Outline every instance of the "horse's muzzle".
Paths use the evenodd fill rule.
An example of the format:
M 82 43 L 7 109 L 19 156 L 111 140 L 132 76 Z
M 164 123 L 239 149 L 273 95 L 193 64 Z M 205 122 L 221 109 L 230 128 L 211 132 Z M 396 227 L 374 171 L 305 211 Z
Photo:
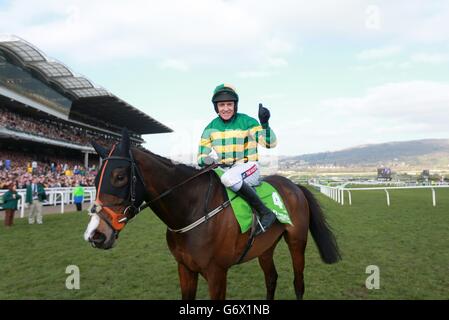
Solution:
M 96 231 L 88 238 L 89 243 L 95 248 L 107 250 L 112 248 L 114 245 L 116 237 L 115 235 L 112 236 L 108 239 L 106 235 L 100 232 Z

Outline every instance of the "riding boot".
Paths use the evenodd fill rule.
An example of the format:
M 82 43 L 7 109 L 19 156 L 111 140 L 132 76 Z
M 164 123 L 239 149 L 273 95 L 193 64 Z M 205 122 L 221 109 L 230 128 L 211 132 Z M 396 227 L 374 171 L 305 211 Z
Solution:
M 274 213 L 268 208 L 264 205 L 255 191 L 251 186 L 244 182 L 243 181 L 242 187 L 236 193 L 249 203 L 251 207 L 255 209 L 259 215 L 260 220 L 261 228 L 257 228 L 256 235 L 264 232 L 276 221 L 276 217 Z

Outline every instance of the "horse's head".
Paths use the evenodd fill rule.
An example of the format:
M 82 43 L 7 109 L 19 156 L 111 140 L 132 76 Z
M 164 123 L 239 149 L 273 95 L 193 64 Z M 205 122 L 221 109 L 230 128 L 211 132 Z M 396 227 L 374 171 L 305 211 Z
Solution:
M 103 160 L 102 165 L 95 179 L 96 193 L 97 194 L 95 202 L 88 211 L 91 218 L 84 235 L 85 240 L 88 241 L 95 247 L 103 249 L 111 249 L 119 233 L 124 227 L 128 221 L 134 217 L 139 211 L 139 207 L 143 202 L 145 194 L 145 187 L 142 176 L 131 151 L 128 131 L 124 128 L 120 143 L 114 144 L 110 150 L 106 149 L 94 142 L 92 144 L 94 148 Z

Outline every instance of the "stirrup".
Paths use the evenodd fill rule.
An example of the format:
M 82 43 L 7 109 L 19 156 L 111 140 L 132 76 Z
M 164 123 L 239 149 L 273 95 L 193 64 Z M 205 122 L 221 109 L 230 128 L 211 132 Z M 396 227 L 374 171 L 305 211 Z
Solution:
M 257 215 L 256 216 L 257 221 L 256 225 L 256 228 L 254 236 L 264 233 L 276 222 L 276 215 L 272 212 L 268 215 L 272 215 L 274 218 L 268 226 L 264 227 L 261 221 L 263 219 Z
M 255 235 L 261 234 L 260 233 L 264 233 L 266 230 L 262 224 L 258 216 L 257 218 L 257 222 L 258 228 L 257 227 L 256 231 Z M 259 233 L 257 232 L 259 231 Z

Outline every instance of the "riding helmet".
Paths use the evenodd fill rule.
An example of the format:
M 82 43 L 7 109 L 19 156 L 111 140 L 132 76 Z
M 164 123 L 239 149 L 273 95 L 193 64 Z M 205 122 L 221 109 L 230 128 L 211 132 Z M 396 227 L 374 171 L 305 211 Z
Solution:
M 235 89 L 232 85 L 226 84 L 220 84 L 215 88 L 212 99 L 216 113 L 218 113 L 218 109 L 217 104 L 218 102 L 229 101 L 234 101 L 235 105 L 234 112 L 237 113 L 237 112 L 239 97 L 235 90 Z

